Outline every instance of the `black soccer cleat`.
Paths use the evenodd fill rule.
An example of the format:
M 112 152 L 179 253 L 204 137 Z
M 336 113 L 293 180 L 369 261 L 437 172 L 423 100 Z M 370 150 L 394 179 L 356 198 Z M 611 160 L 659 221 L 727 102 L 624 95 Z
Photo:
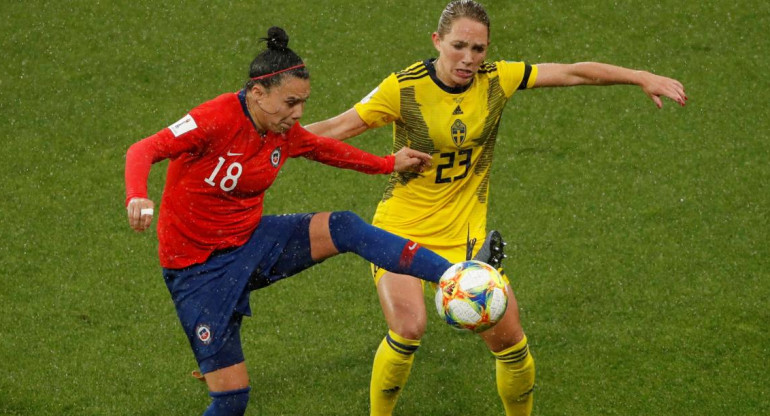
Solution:
M 496 269 L 501 270 L 502 268 L 502 262 L 505 257 L 504 250 L 505 243 L 501 234 L 495 230 L 491 230 L 488 234 L 484 243 L 474 257 L 473 260 L 481 261 L 490 265 Z

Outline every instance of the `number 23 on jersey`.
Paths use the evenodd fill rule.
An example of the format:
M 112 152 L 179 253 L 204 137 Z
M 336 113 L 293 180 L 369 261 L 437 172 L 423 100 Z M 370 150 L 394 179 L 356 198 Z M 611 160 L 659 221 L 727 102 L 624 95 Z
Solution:
M 439 184 L 444 183 L 450 183 L 453 181 L 460 180 L 466 177 L 470 169 L 473 148 L 469 148 L 467 149 L 462 149 L 456 152 L 439 153 L 441 163 L 437 164 L 435 183 Z M 460 173 L 458 174 L 454 167 L 458 167 L 462 168 Z

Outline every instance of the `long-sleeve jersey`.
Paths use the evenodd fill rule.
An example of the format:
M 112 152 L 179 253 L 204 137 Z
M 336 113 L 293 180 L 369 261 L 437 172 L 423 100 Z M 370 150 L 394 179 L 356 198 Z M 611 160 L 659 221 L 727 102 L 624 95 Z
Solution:
M 126 154 L 126 204 L 134 197 L 147 198 L 147 181 L 152 164 L 170 158 L 158 219 L 159 256 L 161 267 L 177 269 L 204 262 L 213 251 L 240 246 L 247 241 L 260 222 L 262 216 L 265 191 L 271 186 L 287 158 L 303 157 L 336 167 L 351 169 L 370 174 L 385 174 L 393 172 L 394 156 L 378 157 L 336 140 L 311 134 L 296 122 L 287 132 L 260 134 L 253 122 L 246 107 L 245 90 L 224 94 L 193 109 L 183 118 L 167 128 L 132 145 Z

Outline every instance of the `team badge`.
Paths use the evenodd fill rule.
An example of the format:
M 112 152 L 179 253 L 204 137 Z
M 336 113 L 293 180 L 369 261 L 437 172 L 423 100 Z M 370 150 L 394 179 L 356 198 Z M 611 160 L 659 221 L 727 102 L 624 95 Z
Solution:
M 451 127 L 451 135 L 452 139 L 456 146 L 460 147 L 464 142 L 466 138 L 467 130 L 466 125 L 460 120 L 457 118 Z
M 278 147 L 271 153 L 270 160 L 272 165 L 277 168 L 279 165 L 281 158 L 281 149 L 282 148 Z
M 204 324 L 201 324 L 197 326 L 195 333 L 199 340 L 205 344 L 209 344 L 212 338 L 212 334 L 210 329 L 208 325 Z

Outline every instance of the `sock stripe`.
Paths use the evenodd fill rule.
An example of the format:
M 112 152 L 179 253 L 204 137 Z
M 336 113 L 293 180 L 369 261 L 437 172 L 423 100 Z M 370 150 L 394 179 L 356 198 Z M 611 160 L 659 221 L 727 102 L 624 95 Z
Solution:
M 213 392 L 209 392 L 209 395 L 214 398 L 229 396 L 245 393 L 248 393 L 251 389 L 250 385 L 247 387 L 243 388 L 234 390 L 224 391 Z
M 409 345 L 398 342 L 391 337 L 390 333 L 387 333 L 386 339 L 388 344 L 394 351 L 404 355 L 410 355 L 414 354 L 419 347 L 419 345 Z
M 527 357 L 529 353 L 528 349 L 528 345 L 526 345 L 522 348 L 508 353 L 505 353 L 500 355 L 496 355 L 496 358 L 502 362 L 511 363 L 515 363 L 519 362 L 523 360 Z

